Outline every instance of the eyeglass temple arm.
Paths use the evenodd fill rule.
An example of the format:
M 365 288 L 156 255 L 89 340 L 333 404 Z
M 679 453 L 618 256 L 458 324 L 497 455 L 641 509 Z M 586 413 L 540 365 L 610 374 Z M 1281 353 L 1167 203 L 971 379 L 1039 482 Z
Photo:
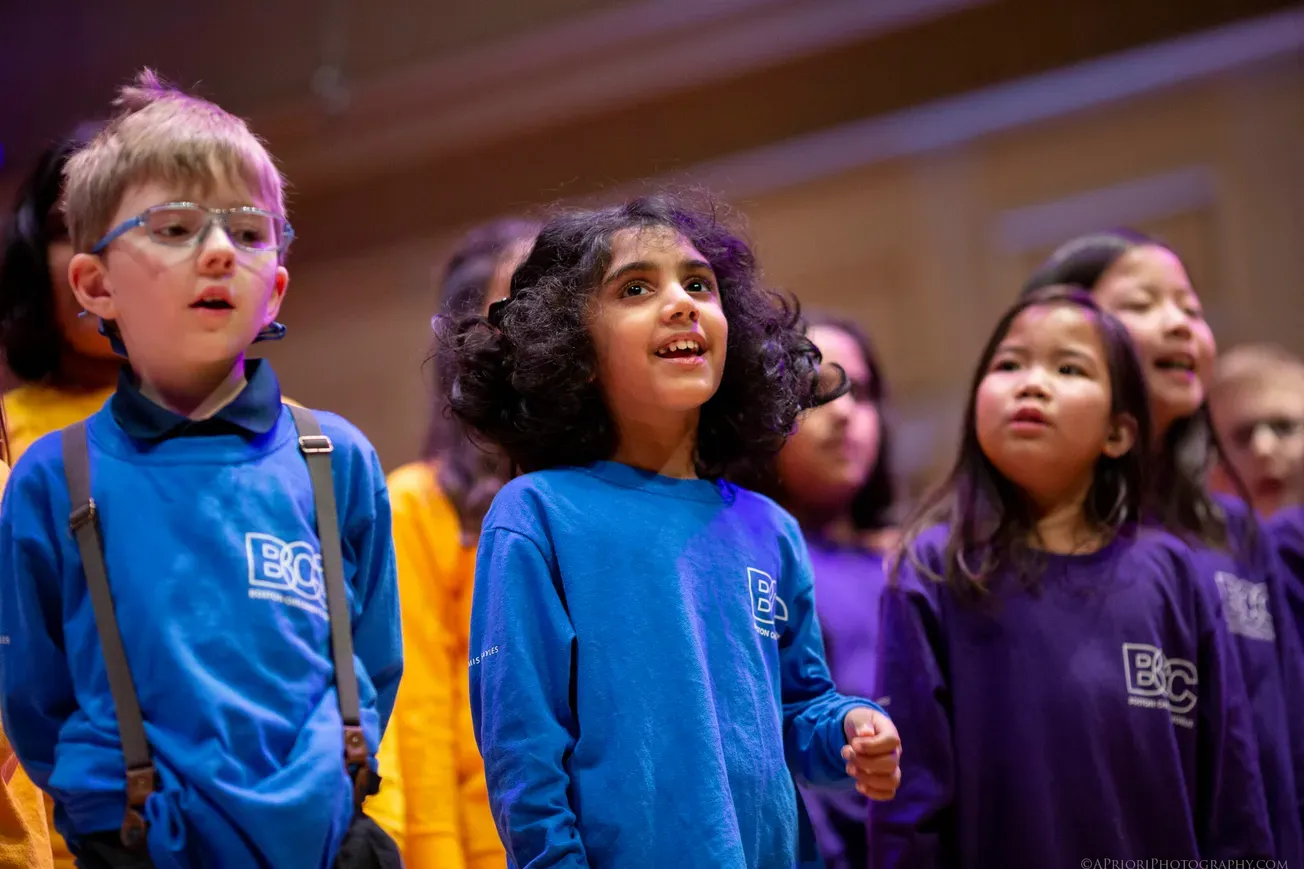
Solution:
M 128 220 L 111 230 L 90 250 L 91 254 L 99 254 L 111 243 L 119 237 L 128 231 L 144 224 L 143 219 L 139 216 Z

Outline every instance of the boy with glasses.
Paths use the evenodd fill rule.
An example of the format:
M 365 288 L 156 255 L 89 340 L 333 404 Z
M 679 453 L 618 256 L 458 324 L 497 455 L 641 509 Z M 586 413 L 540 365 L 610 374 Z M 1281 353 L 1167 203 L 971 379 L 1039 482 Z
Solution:
M 1209 397 L 1212 419 L 1230 463 L 1247 488 L 1252 507 L 1261 517 L 1270 517 L 1280 509 L 1304 504 L 1304 360 L 1278 346 L 1267 344 L 1240 345 L 1220 355 Z M 1213 480 L 1218 489 L 1234 495 L 1238 494 L 1225 468 L 1215 468 Z
M 29 776 L 55 799 L 57 824 L 83 867 L 262 867 L 399 866 L 392 845 L 361 811 L 362 799 L 376 788 L 374 753 L 391 712 L 402 669 L 400 623 L 387 491 L 378 458 L 363 435 L 339 416 L 283 405 L 275 374 L 265 361 L 245 359 L 250 344 L 284 332 L 275 319 L 289 282 L 283 258 L 294 235 L 284 215 L 283 180 L 263 146 L 241 121 L 214 105 L 162 85 L 146 70 L 118 101 L 119 113 L 66 167 L 65 209 L 74 249 L 68 272 L 77 298 L 129 362 L 109 403 L 89 420 L 38 440 L 15 466 L 0 516 L 0 697 L 6 733 Z

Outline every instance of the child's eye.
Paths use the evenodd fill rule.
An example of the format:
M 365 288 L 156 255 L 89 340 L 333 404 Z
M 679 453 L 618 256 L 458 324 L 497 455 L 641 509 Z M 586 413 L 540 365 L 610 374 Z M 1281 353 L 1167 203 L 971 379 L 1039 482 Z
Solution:
M 992 367 L 992 371 L 1009 372 L 1019 370 L 1019 365 L 1017 361 L 1013 359 L 1003 359 L 997 361 Z
M 1069 376 L 1086 376 L 1086 371 L 1082 366 L 1075 363 L 1062 363 L 1059 367 L 1059 374 Z
M 690 292 L 709 293 L 714 291 L 714 286 L 710 281 L 700 278 L 693 278 L 685 283 L 685 289 Z
M 643 295 L 651 292 L 651 290 L 646 284 L 636 281 L 625 285 L 621 292 L 621 296 L 628 296 Z
M 154 233 L 163 238 L 171 240 L 181 240 L 189 238 L 194 234 L 194 230 L 191 226 L 176 222 L 169 222 L 155 228 Z
M 268 240 L 262 232 L 255 230 L 240 230 L 235 233 L 235 241 L 240 244 L 252 247 L 262 247 L 267 246 Z
M 1304 430 L 1304 420 L 1287 417 L 1276 417 L 1267 421 L 1274 434 L 1279 438 L 1293 437 Z

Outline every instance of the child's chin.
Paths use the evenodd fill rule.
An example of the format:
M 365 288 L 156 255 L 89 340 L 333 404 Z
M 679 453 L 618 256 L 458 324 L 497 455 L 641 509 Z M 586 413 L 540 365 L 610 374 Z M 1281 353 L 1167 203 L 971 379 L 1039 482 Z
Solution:
M 252 336 L 247 339 L 245 335 L 217 334 L 210 334 L 189 341 L 186 350 L 185 357 L 190 364 L 206 367 L 227 363 L 234 364 L 249 348 L 253 342 Z
M 684 412 L 698 410 L 715 394 L 716 387 L 707 384 L 697 385 L 685 385 L 665 391 L 662 396 L 662 404 L 668 412 Z
M 1158 406 L 1164 411 L 1164 415 L 1176 420 L 1194 415 L 1199 409 L 1206 396 L 1201 385 L 1196 381 L 1181 385 L 1162 381 L 1158 383 L 1151 382 L 1147 384 L 1150 389 L 1152 406 Z

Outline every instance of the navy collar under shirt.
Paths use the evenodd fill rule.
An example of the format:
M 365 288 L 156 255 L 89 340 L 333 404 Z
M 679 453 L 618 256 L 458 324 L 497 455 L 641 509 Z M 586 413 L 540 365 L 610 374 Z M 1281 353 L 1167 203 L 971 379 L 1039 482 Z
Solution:
M 279 383 L 270 365 L 263 358 L 245 361 L 246 385 L 234 399 L 211 417 L 201 420 L 193 420 L 157 404 L 141 393 L 139 379 L 126 366 L 120 371 L 117 389 L 110 401 L 110 410 L 115 420 L 128 436 L 136 440 L 159 442 L 173 438 L 235 433 L 247 437 L 264 435 L 274 427 L 281 414 L 282 402 Z

